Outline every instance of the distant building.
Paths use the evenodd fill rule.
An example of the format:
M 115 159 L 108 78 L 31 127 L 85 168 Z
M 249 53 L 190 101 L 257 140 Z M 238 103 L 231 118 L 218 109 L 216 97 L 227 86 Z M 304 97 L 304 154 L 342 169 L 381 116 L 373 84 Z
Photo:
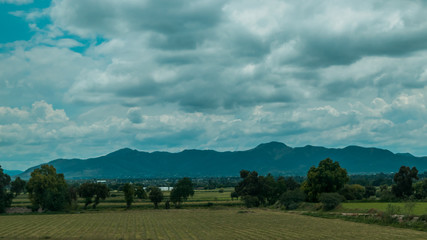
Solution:
M 107 180 L 96 180 L 96 183 L 104 183 L 105 185 L 106 181 Z

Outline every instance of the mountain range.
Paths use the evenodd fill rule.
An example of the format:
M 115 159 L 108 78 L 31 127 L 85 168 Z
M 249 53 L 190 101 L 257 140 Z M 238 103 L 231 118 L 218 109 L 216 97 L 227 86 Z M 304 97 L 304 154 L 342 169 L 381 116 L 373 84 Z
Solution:
M 420 173 L 427 170 L 427 157 L 416 157 L 408 153 L 399 153 L 395 154 L 385 149 L 350 146 L 343 148 L 328 148 L 308 145 L 303 147 L 291 147 L 279 142 L 263 143 L 254 148 L 244 151 L 234 151 L 220 152 L 212 150 L 186 150 L 177 153 L 163 152 L 146 152 L 124 148 L 101 157 L 86 159 L 59 159 L 47 162 L 56 168 L 58 173 L 63 173 L 67 179 L 108 178 L 131 178 L 192 177 L 213 177 L 238 176 L 241 169 L 254 170 L 263 175 L 269 173 L 277 176 L 281 175 L 288 176 L 305 175 L 311 166 L 317 166 L 320 161 L 328 157 L 340 163 L 341 167 L 346 168 L 349 174 L 366 174 L 382 172 L 386 173 L 395 172 L 403 165 L 417 167 Z M 16 175 L 28 180 L 31 173 L 39 165 L 28 169 L 23 173 Z

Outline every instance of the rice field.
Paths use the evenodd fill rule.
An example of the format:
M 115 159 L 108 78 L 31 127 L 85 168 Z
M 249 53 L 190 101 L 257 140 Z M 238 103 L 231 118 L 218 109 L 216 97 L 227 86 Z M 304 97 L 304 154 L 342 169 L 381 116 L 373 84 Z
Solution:
M 338 219 L 326 219 L 287 213 L 286 212 L 260 209 L 250 210 L 235 208 L 208 210 L 206 209 L 136 210 L 124 211 L 126 210 L 91 212 L 72 214 L 45 214 L 23 215 L 0 215 L 0 239 L 427 239 L 427 233 L 419 231 L 343 221 Z

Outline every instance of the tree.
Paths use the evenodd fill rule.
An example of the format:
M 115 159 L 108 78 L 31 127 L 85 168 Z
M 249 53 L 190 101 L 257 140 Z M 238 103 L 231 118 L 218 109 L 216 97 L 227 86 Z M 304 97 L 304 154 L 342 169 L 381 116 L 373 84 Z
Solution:
M 170 198 L 171 202 L 173 202 L 176 208 L 180 208 L 182 201 L 183 201 L 187 200 L 189 196 L 193 196 L 194 194 L 194 187 L 192 182 L 190 178 L 185 177 L 181 179 L 180 179 L 176 185 L 175 185 L 170 194 Z
M 413 179 L 418 179 L 418 171 L 414 166 L 411 170 L 409 167 L 405 166 L 401 166 L 398 173 L 395 174 L 393 179 L 395 183 L 396 184 L 392 186 L 392 192 L 397 198 L 401 198 L 408 197 L 413 194 L 413 189 L 412 185 Z
M 160 188 L 152 186 L 152 187 L 149 188 L 149 198 L 154 204 L 155 209 L 159 208 L 158 207 L 158 203 L 160 203 L 163 199 L 163 194 Z
M 262 186 L 259 180 L 258 173 L 255 171 L 250 172 L 246 170 L 241 170 L 240 172 L 240 176 L 242 179 L 235 188 L 235 192 L 237 192 L 237 193 L 245 203 L 246 207 L 257 207 L 264 203 L 266 201 L 265 200 L 262 193 L 263 191 Z
M 147 198 L 147 194 L 143 187 L 144 186 L 137 186 L 135 193 L 138 199 L 145 199 Z
M 123 188 L 124 195 L 126 203 L 127 209 L 129 209 L 134 200 L 135 190 L 134 186 L 132 184 L 128 183 L 126 183 Z
M 78 190 L 79 196 L 85 199 L 85 204 L 84 209 L 86 209 L 89 204 L 93 203 L 92 208 L 96 210 L 96 207 L 100 202 L 101 199 L 104 200 L 109 196 L 109 189 L 107 185 L 105 185 L 107 184 L 86 182 L 86 183 L 81 184 Z M 91 199 L 94 198 L 94 200 Z
M 422 199 L 427 198 L 427 179 L 422 180 L 424 181 L 417 182 L 414 186 L 414 195 L 416 199 Z
M 365 189 L 364 198 L 368 198 L 372 196 L 375 196 L 376 194 L 376 187 L 374 186 L 369 185 L 365 187 Z
M 349 184 L 345 184 L 343 188 L 341 189 L 339 193 L 343 196 L 344 196 L 346 200 L 360 200 L 362 199 L 365 192 L 365 188 L 362 186 L 358 184 L 354 184 L 350 185 Z
M 4 213 L 6 208 L 11 206 L 13 195 L 12 193 L 8 193 L 6 189 L 10 184 L 11 178 L 10 180 L 10 176 L 4 173 L 0 165 L 0 213 Z
M 15 197 L 19 195 L 20 193 L 24 192 L 26 185 L 26 181 L 23 180 L 19 177 L 18 177 L 12 182 L 11 183 L 11 192 L 14 193 L 15 193 Z
M 49 210 L 53 211 L 62 210 L 67 206 L 69 196 L 68 193 L 68 187 L 63 174 L 57 174 L 56 170 L 53 166 L 49 165 L 42 165 L 41 167 L 36 169 L 31 173 L 31 177 L 27 184 L 27 190 L 29 194 L 29 198 L 31 201 L 33 206 L 33 210 L 37 210 L 39 207 L 43 210 Z
M 280 199 L 279 200 L 280 204 L 284 206 L 288 210 L 292 210 L 298 208 L 299 204 L 304 201 L 305 197 L 304 193 L 302 190 L 298 189 L 293 189 L 295 190 L 289 190 L 281 195 Z
M 349 178 L 346 169 L 340 167 L 339 162 L 334 162 L 329 158 L 321 161 L 316 169 L 315 165 L 311 167 L 307 174 L 307 180 L 304 182 L 302 187 L 307 195 L 308 201 L 315 202 L 319 200 L 319 195 L 322 193 L 327 193 L 336 192 L 340 190 L 349 180 Z
M 319 199 L 323 206 L 323 209 L 328 211 L 331 210 L 335 209 L 342 201 L 344 197 L 341 195 L 335 192 L 325 192 L 320 194 Z

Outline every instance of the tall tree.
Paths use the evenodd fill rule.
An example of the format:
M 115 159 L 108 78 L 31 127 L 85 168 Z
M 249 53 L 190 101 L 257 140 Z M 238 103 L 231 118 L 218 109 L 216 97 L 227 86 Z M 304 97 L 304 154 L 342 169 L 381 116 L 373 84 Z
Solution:
M 10 185 L 10 176 L 4 173 L 0 165 L 0 213 L 4 213 L 6 208 L 10 206 L 12 202 L 13 194 L 8 192 L 6 188 Z
M 181 205 L 182 201 L 183 201 L 187 200 L 189 196 L 193 196 L 194 194 L 194 187 L 192 182 L 190 178 L 185 177 L 181 179 L 180 179 L 176 185 L 175 185 L 170 194 L 170 200 L 174 203 L 175 207 L 179 208 Z
M 418 179 L 418 171 L 414 166 L 411 170 L 408 166 L 401 166 L 398 172 L 395 174 L 393 179 L 395 183 L 396 184 L 392 186 L 392 192 L 395 196 L 399 198 L 408 197 L 413 194 L 413 189 L 412 185 L 413 179 Z
M 11 192 L 16 194 L 14 195 L 17 196 L 21 193 L 24 192 L 26 185 L 26 181 L 23 180 L 19 177 L 18 177 L 12 182 L 11 183 Z
M 160 203 L 163 199 L 163 194 L 160 188 L 153 186 L 149 188 L 149 198 L 153 203 L 156 210 L 158 207 L 158 203 Z
M 329 157 L 327 159 L 320 161 L 318 167 L 312 166 L 307 174 L 307 180 L 303 184 L 303 188 L 306 194 L 309 201 L 318 201 L 320 193 L 327 193 L 336 192 L 340 190 L 349 180 L 349 178 L 346 169 L 340 167 L 339 162 L 333 162 Z
M 68 187 L 63 174 L 57 174 L 56 170 L 53 166 L 49 165 L 42 165 L 41 167 L 36 169 L 31 173 L 31 177 L 27 184 L 27 190 L 29 194 L 29 199 L 31 200 L 33 207 L 33 211 L 41 207 L 44 210 L 49 210 L 53 211 L 62 210 L 67 206 L 69 196 L 68 195 Z
M 257 207 L 266 201 L 265 200 L 263 194 L 263 187 L 259 179 L 258 174 L 255 170 L 251 172 L 246 170 L 240 170 L 240 176 L 242 179 L 234 189 L 244 202 L 247 207 Z
M 134 186 L 131 184 L 130 183 L 126 183 L 123 188 L 124 195 L 126 203 L 127 210 L 128 209 L 129 209 L 134 200 L 135 190 Z
M 143 186 L 137 186 L 136 189 L 135 193 L 138 199 L 145 199 L 147 198 L 147 194 L 146 191 L 145 191 Z
M 84 209 L 86 209 L 89 204 L 93 203 L 92 208 L 95 209 L 98 204 L 99 204 L 101 199 L 104 200 L 109 196 L 109 189 L 107 185 L 102 183 L 95 183 L 87 182 L 80 185 L 78 190 L 79 196 L 85 199 L 85 204 Z

